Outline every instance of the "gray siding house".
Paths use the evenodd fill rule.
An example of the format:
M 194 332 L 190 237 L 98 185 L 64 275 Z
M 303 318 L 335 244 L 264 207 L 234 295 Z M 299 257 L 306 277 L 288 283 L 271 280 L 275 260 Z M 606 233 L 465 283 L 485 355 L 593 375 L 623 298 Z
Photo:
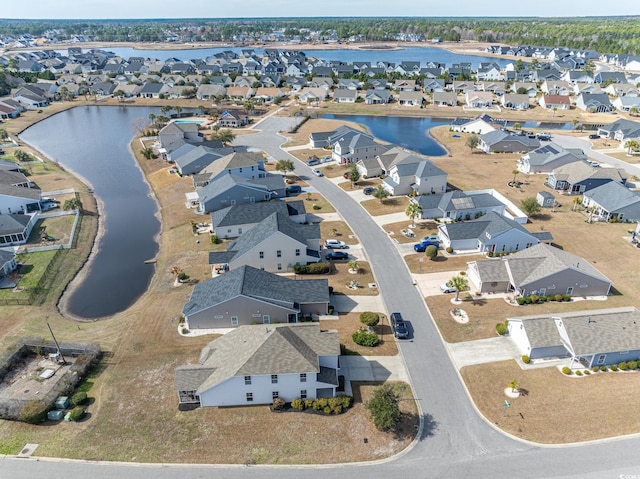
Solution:
M 195 286 L 189 300 L 183 307 L 182 311 L 189 329 L 231 328 L 242 325 L 280 323 L 296 323 L 302 316 L 327 314 L 329 301 L 328 279 L 302 280 L 290 279 L 249 266 L 242 266 L 237 269 L 200 283 Z
M 250 229 L 273 213 L 277 213 L 286 214 L 293 221 L 302 224 L 307 221 L 306 213 L 304 204 L 302 200 L 290 201 L 271 200 L 273 201 L 253 203 L 255 204 L 238 204 L 221 209 L 216 211 L 211 214 L 211 221 L 213 230 L 218 238 L 234 238 L 239 236 Z
M 640 221 L 640 192 L 630 190 L 619 183 L 613 182 L 609 182 L 584 193 L 582 204 L 587 208 L 592 208 L 592 217 L 602 221 Z
M 196 191 L 197 197 L 197 213 L 203 214 L 238 204 L 251 204 L 263 201 L 270 201 L 275 195 L 274 190 L 265 184 L 265 180 L 269 180 L 273 177 L 281 182 L 283 192 L 284 190 L 284 183 L 281 175 L 271 175 L 267 178 L 255 179 L 254 180 L 232 175 L 226 175 L 213 181 L 204 187 Z
M 522 353 L 534 360 L 558 357 L 567 357 L 587 368 L 604 365 L 611 365 L 638 359 L 640 355 L 640 312 L 635 308 L 613 308 L 608 309 L 508 318 L 508 327 L 510 336 Z
M 488 153 L 514 153 L 531 151 L 540 147 L 540 143 L 538 140 L 529 138 L 525 136 L 515 136 L 500 130 L 497 130 L 481 135 L 479 139 L 478 149 Z

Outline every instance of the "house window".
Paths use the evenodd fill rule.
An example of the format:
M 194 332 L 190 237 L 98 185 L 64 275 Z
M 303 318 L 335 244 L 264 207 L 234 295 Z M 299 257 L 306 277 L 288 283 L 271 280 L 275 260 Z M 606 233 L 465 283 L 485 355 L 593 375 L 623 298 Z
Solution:
M 300 376 L 300 382 L 306 382 L 307 380 L 307 374 L 305 373 L 301 373 Z
M 300 393 L 300 399 L 305 400 L 307 399 L 307 390 L 301 390 Z
M 568 295 L 572 295 L 573 291 L 573 287 L 568 287 L 566 293 Z
M 279 392 L 277 391 L 273 391 L 272 394 L 272 399 L 275 399 L 279 397 Z
M 277 250 L 276 255 L 277 257 L 281 257 L 282 255 L 282 254 L 281 250 Z
M 605 358 L 606 360 L 606 356 L 604 353 L 603 355 L 599 355 L 597 362 L 597 364 L 604 364 Z
M 295 252 L 295 256 L 300 256 L 300 249 L 296 249 Z
M 246 393 L 246 401 L 249 402 L 253 402 L 253 393 Z
M 519 250 L 519 244 L 516 244 L 515 250 L 517 250 L 515 251 Z
M 233 230 L 229 229 L 228 228 L 227 233 L 231 233 L 232 231 Z
M 277 266 L 277 270 L 280 271 L 282 270 L 282 263 L 278 263 Z
M 238 228 L 238 234 L 242 234 L 242 228 Z
M 182 403 L 190 403 L 199 402 L 199 396 L 197 395 L 195 390 L 191 390 L 187 391 L 180 391 L 179 394 L 179 402 Z
M 271 374 L 271 383 L 273 384 L 277 384 L 278 382 L 278 376 L 277 374 L 273 374 L 272 376 Z
M 261 251 L 259 253 L 259 258 L 262 259 L 264 258 L 264 253 L 265 252 Z
M 232 206 L 236 205 L 236 200 L 231 200 L 230 203 Z
M 244 376 L 244 381 L 245 385 L 251 385 L 252 383 L 250 374 L 249 376 Z
M 237 326 L 238 324 L 238 317 L 236 316 L 232 316 L 231 319 L 231 325 L 233 326 Z
M 263 324 L 270 324 L 270 315 L 263 315 Z
M 239 168 L 239 173 L 242 173 L 242 168 Z

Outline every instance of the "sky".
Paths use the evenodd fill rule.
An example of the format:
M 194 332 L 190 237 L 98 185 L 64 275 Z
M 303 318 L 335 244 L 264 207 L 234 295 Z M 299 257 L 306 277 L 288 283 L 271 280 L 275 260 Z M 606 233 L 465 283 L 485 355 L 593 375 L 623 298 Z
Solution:
M 33 0 L 27 1 L 3 0 L 0 18 L 53 19 L 171 18 L 228 18 L 249 17 L 370 16 L 420 16 L 424 17 L 445 16 L 482 16 L 486 17 L 505 16 L 552 16 L 556 17 L 640 15 L 640 3 L 636 0 L 611 4 L 602 0 L 538 0 L 534 2 L 485 0 L 457 0 L 453 2 L 438 0 L 407 0 L 397 3 L 386 0 L 321 0 L 315 3 L 304 0 L 189 0 L 184 3 L 167 0 Z

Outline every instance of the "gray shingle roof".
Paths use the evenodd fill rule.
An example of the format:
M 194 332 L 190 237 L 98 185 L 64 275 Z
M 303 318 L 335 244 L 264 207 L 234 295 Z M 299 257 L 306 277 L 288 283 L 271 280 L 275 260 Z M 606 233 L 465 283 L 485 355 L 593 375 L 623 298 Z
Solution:
M 305 209 L 303 201 L 297 200 L 288 202 L 275 200 L 274 201 L 262 202 L 251 204 L 244 204 L 231 206 L 217 211 L 211 214 L 212 224 L 213 227 L 219 227 L 257 223 L 261 221 L 271 214 L 275 212 L 291 215 L 296 215 L 305 214 Z
M 522 320 L 530 344 L 532 348 L 538 348 L 558 346 L 563 344 L 555 322 L 552 318 L 547 316 L 539 318 L 525 319 Z
M 205 203 L 211 199 L 216 197 L 228 190 L 239 185 L 244 187 L 262 191 L 266 194 L 268 193 L 268 188 L 263 185 L 259 184 L 254 180 L 247 179 L 236 175 L 223 175 L 202 188 L 197 190 L 199 200 L 201 203 Z
M 222 275 L 197 284 L 194 288 L 190 299 L 184 306 L 182 312 L 187 315 L 208 309 L 227 300 L 241 295 L 268 301 L 275 301 L 289 303 L 293 306 L 294 303 L 329 303 L 328 279 L 294 280 L 248 266 L 241 266 Z
M 448 237 L 452 240 L 472 239 L 476 238 L 484 243 L 487 238 L 485 233 L 488 233 L 492 238 L 497 235 L 514 229 L 530 235 L 532 234 L 520 224 L 493 211 L 491 211 L 479 218 L 473 220 L 447 224 L 442 227 L 446 229 Z
M 589 198 L 605 209 L 610 213 L 640 202 L 640 192 L 630 190 L 621 184 L 613 181 L 611 181 L 584 193 L 585 197 Z
M 200 393 L 233 376 L 246 376 L 276 374 L 321 373 L 318 356 L 340 355 L 338 335 L 336 331 L 321 331 L 318 323 L 241 326 L 210 343 L 204 348 L 201 357 L 201 366 L 188 366 L 177 369 L 174 385 L 187 385 L 191 390 L 195 381 L 204 375 L 205 368 L 212 372 L 196 389 Z
M 254 166 L 257 172 L 259 164 L 265 159 L 262 154 L 254 152 L 234 152 L 232 153 L 221 157 L 201 170 L 201 173 L 210 174 L 210 177 L 213 178 L 228 169 L 233 169 Z
M 2 214 L 4 215 L 0 215 L 0 235 L 15 234 L 23 232 L 31 219 L 31 215 L 21 214 L 12 214 L 6 215 Z

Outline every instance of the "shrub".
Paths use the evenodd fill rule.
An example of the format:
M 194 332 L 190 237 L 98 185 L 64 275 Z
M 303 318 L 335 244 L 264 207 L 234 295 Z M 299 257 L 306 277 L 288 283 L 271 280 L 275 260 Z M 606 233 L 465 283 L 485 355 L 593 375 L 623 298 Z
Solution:
M 82 404 L 86 401 L 87 397 L 87 396 L 86 392 L 82 391 L 78 391 L 72 396 L 70 401 L 73 406 L 77 406 Z
M 343 399 L 340 397 L 335 396 L 337 397 L 328 398 L 328 405 L 337 415 L 342 409 Z
M 608 367 L 610 368 L 609 369 L 614 372 L 618 371 L 618 367 L 616 365 L 612 365 Z
M 218 244 L 220 240 L 219 239 L 217 235 L 213 234 L 211 235 L 210 236 L 210 243 L 213 244 Z
M 565 367 L 562 368 L 562 373 L 566 375 L 571 375 L 572 373 L 571 369 L 570 368 L 565 366 Z
M 491 251 L 490 250 L 487 254 L 488 257 L 493 257 L 494 255 L 495 254 Z
M 185 272 L 181 271 L 177 276 L 178 281 L 183 282 L 187 280 L 188 280 L 189 276 Z
M 553 295 L 551 295 L 547 297 L 548 301 L 556 301 L 556 297 Z
M 596 372 L 600 370 L 601 369 L 597 366 L 594 366 L 591 368 L 593 372 Z
M 309 398 L 304 401 L 304 407 L 305 409 L 312 408 L 314 403 L 314 400 L 310 398 Z
M 315 401 L 318 403 L 320 409 L 324 409 L 323 408 L 328 406 L 328 402 L 327 398 L 319 398 Z
M 342 412 L 342 405 L 337 405 L 333 408 L 333 412 L 336 414 L 341 414 Z
M 360 322 L 367 326 L 371 326 L 369 327 L 376 326 L 379 322 L 379 315 L 375 313 L 367 311 L 360 314 L 359 318 Z
M 618 365 L 618 369 L 622 371 L 626 371 L 627 369 L 627 363 L 625 362 L 620 362 Z
M 323 412 L 326 414 L 331 414 L 332 410 L 331 407 L 327 406 L 323 408 Z
M 585 370 L 584 373 L 584 375 L 589 375 L 592 373 L 588 370 Z
M 577 372 L 576 370 L 576 375 L 578 376 L 582 376 L 583 372 L 582 374 L 582 371 L 578 370 Z
M 449 246 L 449 247 L 446 248 L 445 251 L 450 254 L 454 253 L 453 252 L 453 248 Z
M 330 270 L 330 265 L 327 263 L 321 262 L 317 262 L 319 263 L 311 263 L 308 267 L 308 272 L 311 274 L 324 274 L 329 272 Z
M 380 339 L 376 333 L 362 330 L 359 330 L 352 334 L 352 338 L 355 343 L 362 346 L 371 347 L 375 347 L 380 343 Z
M 526 355 L 523 355 L 521 358 L 522 362 L 526 364 L 530 364 L 530 357 Z
M 375 390 L 370 400 L 365 403 L 365 407 L 370 414 L 377 429 L 382 430 L 389 430 L 395 427 L 401 419 L 401 413 L 399 405 L 400 400 L 400 396 L 396 389 L 391 384 L 386 384 Z
M 634 370 L 638 368 L 638 362 L 636 361 L 629 361 L 627 364 L 628 369 L 630 370 Z
M 525 302 L 524 298 L 520 297 L 519 297 L 515 299 L 517 300 L 516 301 L 518 305 L 524 305 L 525 303 Z
M 337 397 L 341 398 L 342 402 L 342 408 L 347 409 L 351 407 L 353 403 L 353 399 L 351 396 L 343 395 L 339 395 L 335 397 Z
M 524 298 L 525 304 L 531 304 L 532 302 L 532 298 L 529 296 L 528 296 Z
M 603 365 L 601 365 L 600 367 L 599 365 L 599 370 L 603 372 L 607 371 L 607 366 Z
M 496 330 L 499 335 L 505 335 L 507 332 L 507 327 L 505 323 L 500 323 L 496 324 Z
M 567 294 L 563 294 L 562 297 L 562 301 L 567 302 L 569 302 L 571 300 L 571 296 Z
M 531 303 L 535 304 L 539 302 L 540 298 L 538 295 L 530 295 Z
M 291 405 L 292 408 L 296 409 L 301 411 L 305 409 L 305 401 L 299 398 L 295 398 L 297 399 L 292 400 Z
M 539 300 L 541 301 L 539 302 L 546 302 L 547 300 L 547 296 L 540 296 Z
M 321 208 L 322 207 L 316 204 L 313 205 L 313 210 L 320 210 Z
M 297 264 L 293 266 L 294 272 L 294 273 L 299 274 L 308 274 L 309 272 L 309 267 L 310 266 L 306 265 Z
M 189 333 L 189 329 L 186 327 L 182 327 L 181 329 L 181 333 L 183 334 L 187 334 Z
M 45 418 L 47 413 L 47 409 L 45 405 L 40 400 L 33 399 L 26 404 L 20 411 L 18 416 L 18 420 L 24 422 L 31 424 L 36 424 L 42 422 Z
M 286 404 L 284 399 L 277 397 L 273 399 L 273 401 L 272 406 L 274 410 L 280 410 L 284 409 L 285 404 Z
M 563 298 L 562 295 L 558 294 L 556 294 L 555 297 L 555 301 L 560 302 L 564 299 Z
M 75 422 L 80 420 L 84 417 L 85 413 L 85 412 L 84 408 L 80 406 L 75 406 L 71 411 L 69 417 L 70 420 Z

